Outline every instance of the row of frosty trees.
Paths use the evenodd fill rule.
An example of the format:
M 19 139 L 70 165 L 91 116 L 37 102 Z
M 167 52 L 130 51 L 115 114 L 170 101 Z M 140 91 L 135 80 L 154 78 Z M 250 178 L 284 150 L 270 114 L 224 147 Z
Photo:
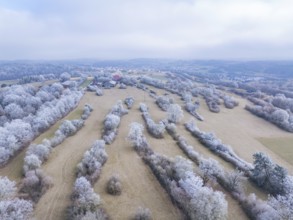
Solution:
M 3 166 L 19 151 L 28 144 L 36 137 L 46 130 L 57 121 L 63 117 L 76 107 L 83 94 L 83 92 L 77 89 L 77 87 L 65 88 L 59 83 L 55 83 L 51 85 L 45 85 L 39 88 L 29 85 L 22 86 L 20 85 L 16 85 L 2 89 L 0 96 L 0 165 Z
M 50 85 L 45 85 L 38 88 L 30 85 L 15 85 L 1 89 L 0 97 L 0 165 L 3 166 L 7 164 L 11 158 L 30 143 L 35 138 L 46 130 L 56 122 L 66 115 L 76 107 L 83 95 L 83 91 L 79 90 L 77 86 L 73 84 L 70 88 L 65 88 L 61 83 L 54 83 Z M 26 199 L 19 198 L 15 181 L 11 181 L 6 177 L 0 177 L 0 213 L 1 219 L 29 219 L 33 210 L 33 203 L 36 202 L 49 186 L 49 178 L 39 168 L 41 164 L 48 156 L 50 152 L 50 148 L 47 143 L 52 143 L 53 147 L 57 145 L 65 139 L 70 133 L 75 122 L 79 122 L 79 120 L 73 121 L 64 121 L 56 133 L 52 141 L 46 141 L 38 145 L 31 145 L 28 149 L 23 166 L 25 178 L 21 181 L 21 189 L 29 197 Z

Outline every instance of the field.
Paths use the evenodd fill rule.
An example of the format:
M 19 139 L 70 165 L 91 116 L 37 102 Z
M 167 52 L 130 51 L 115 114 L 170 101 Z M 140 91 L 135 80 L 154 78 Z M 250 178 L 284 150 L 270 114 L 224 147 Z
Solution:
M 63 143 L 55 148 L 48 161 L 41 166 L 44 172 L 51 177 L 54 185 L 42 196 L 35 208 L 34 215 L 35 219 L 50 220 L 58 220 L 65 219 L 66 209 L 70 203 L 70 197 L 75 179 L 76 166 L 81 160 L 84 153 L 94 141 L 101 138 L 104 119 L 109 110 L 119 99 L 123 100 L 130 95 L 134 98 L 135 104 L 128 114 L 122 117 L 117 137 L 113 144 L 105 146 L 109 158 L 102 170 L 102 174 L 94 187 L 95 191 L 102 197 L 102 206 L 112 219 L 129 219 L 134 213 L 136 209 L 140 206 L 149 208 L 154 219 L 183 219 L 180 211 L 171 201 L 168 195 L 147 166 L 143 162 L 126 139 L 131 121 L 144 124 L 139 108 L 139 102 L 147 103 L 151 117 L 157 122 L 167 117 L 166 113 L 159 109 L 152 98 L 146 92 L 130 87 L 125 90 L 120 90 L 116 88 L 109 90 L 104 90 L 104 95 L 99 97 L 92 93 L 86 92 L 77 108 L 64 118 L 70 119 L 79 118 L 83 107 L 87 102 L 93 106 L 94 110 L 82 129 L 75 135 L 66 139 Z M 199 113 L 206 119 L 202 122 L 196 121 L 201 130 L 214 132 L 224 143 L 229 144 L 238 155 L 247 161 L 252 162 L 254 153 L 260 151 L 266 153 L 277 163 L 287 168 L 290 174 L 293 174 L 293 165 L 292 161 L 293 151 L 290 147 L 292 142 L 292 135 L 261 119 L 254 116 L 243 108 L 248 101 L 236 96 L 241 105 L 232 110 L 221 107 L 221 112 L 216 114 L 209 111 L 204 101 L 199 97 L 200 104 Z M 145 135 L 151 147 L 155 152 L 173 158 L 178 155 L 186 157 L 169 135 L 165 134 L 164 139 L 156 139 L 152 137 L 145 130 Z M 230 164 L 216 156 L 203 146 L 185 130 L 183 124 L 192 119 L 197 120 L 184 110 L 184 118 L 178 126 L 178 133 L 186 138 L 190 145 L 206 158 L 214 158 L 228 170 L 234 169 Z M 0 171 L 0 176 L 7 176 L 18 183 L 22 177 L 22 168 L 25 149 L 5 166 Z M 115 174 L 119 176 L 123 186 L 123 190 L 121 196 L 112 196 L 106 193 L 105 186 L 108 179 Z M 226 192 L 218 186 L 214 187 L 225 192 L 229 206 L 229 219 L 248 219 L 235 200 Z M 39 144 L 43 138 L 51 138 L 63 119 L 33 141 Z M 267 198 L 266 194 L 250 183 L 247 183 L 246 189 L 248 193 L 254 192 L 262 198 Z M 183 103 L 177 95 L 172 95 L 175 101 L 183 107 Z M 150 88 L 160 95 L 166 93 L 162 89 Z M 199 172 L 196 165 L 195 172 Z

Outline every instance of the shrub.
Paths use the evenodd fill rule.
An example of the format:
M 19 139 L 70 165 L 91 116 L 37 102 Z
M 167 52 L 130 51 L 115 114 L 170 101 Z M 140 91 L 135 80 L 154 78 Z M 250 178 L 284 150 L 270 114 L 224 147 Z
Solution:
M 118 177 L 117 176 L 113 176 L 108 180 L 106 189 L 109 194 L 114 195 L 120 195 L 122 191 L 122 185 Z
M 141 207 L 140 206 L 137 210 L 133 219 L 136 220 L 152 220 L 151 213 L 149 209 Z
M 50 178 L 44 174 L 42 170 L 38 169 L 36 170 L 29 171 L 25 173 L 25 176 L 22 181 L 20 187 L 20 194 L 21 192 L 23 198 L 27 199 L 31 199 L 33 202 L 37 202 L 44 193 L 52 186 L 52 182 Z
M 130 109 L 131 109 L 134 103 L 134 98 L 132 97 L 127 97 L 124 101 L 124 102 L 129 110 Z
M 73 203 L 72 204 L 68 209 L 67 216 L 68 219 L 73 220 L 88 219 L 86 218 L 93 219 L 98 219 L 103 220 L 108 218 L 105 212 L 100 207 L 99 209 L 100 202 L 100 198 L 98 194 L 96 194 L 91 186 L 90 182 L 84 177 L 80 177 L 76 179 L 73 190 L 72 199 Z
M 173 104 L 173 100 L 170 98 L 166 96 L 159 96 L 156 100 L 157 105 L 164 111 L 167 111 L 170 105 Z
M 168 107 L 167 112 L 167 117 L 169 122 L 177 124 L 175 123 L 178 123 L 183 117 L 183 112 L 181 108 L 182 107 L 177 104 L 172 104 Z
M 97 180 L 100 174 L 102 165 L 107 161 L 108 156 L 105 150 L 105 142 L 102 140 L 96 140 L 90 149 L 85 152 L 82 160 L 77 166 L 77 176 L 79 177 L 83 176 L 87 178 L 90 182 L 93 182 Z
M 103 96 L 103 90 L 100 88 L 96 88 L 95 92 L 96 90 L 96 95 L 99 96 Z
M 144 103 L 140 103 L 139 107 L 141 112 L 148 112 L 148 108 L 146 104 Z

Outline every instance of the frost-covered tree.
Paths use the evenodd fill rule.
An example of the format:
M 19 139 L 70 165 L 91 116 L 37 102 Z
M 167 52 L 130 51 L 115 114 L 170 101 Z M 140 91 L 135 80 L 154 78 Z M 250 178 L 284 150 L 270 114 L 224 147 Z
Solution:
M 7 220 L 17 220 L 15 219 L 27 220 L 31 219 L 33 211 L 33 204 L 30 202 L 26 200 L 15 198 L 16 199 L 4 200 L 5 201 L 0 200 L 0 219 Z
M 200 162 L 199 167 L 202 173 L 203 181 L 204 185 L 205 184 L 210 180 L 212 180 L 216 181 L 217 176 L 219 176 L 223 175 L 223 171 L 217 160 L 212 159 L 210 158 L 208 159 L 202 159 Z
M 17 118 L 19 119 L 24 117 L 25 116 L 25 112 L 24 111 L 19 105 L 15 103 L 10 103 L 12 104 L 7 105 L 4 110 L 6 115 L 11 119 L 17 119 Z
M 60 81 L 63 82 L 70 80 L 71 76 L 69 73 L 65 72 L 61 74 L 60 77 Z
M 175 124 L 179 122 L 183 117 L 184 116 L 183 113 L 181 106 L 180 106 L 177 104 L 171 104 L 168 108 L 167 113 L 167 117 L 169 122 L 175 123 Z
M 1 177 L 0 175 L 0 201 L 1 201 L 14 197 L 16 193 L 17 188 L 16 187 L 16 183 L 14 181 L 10 181 L 5 175 L 5 177 Z
M 86 177 L 89 181 L 93 182 L 99 177 L 101 170 L 101 168 L 106 161 L 108 157 L 108 156 L 105 150 L 105 142 L 102 140 L 96 140 L 89 150 L 87 150 L 84 154 L 82 161 L 78 164 L 77 169 L 77 175 L 78 177 L 82 176 Z
M 143 125 L 136 122 L 134 122 L 130 124 L 130 130 L 128 136 L 128 140 L 134 145 L 138 146 L 145 141 L 143 137 L 144 137 L 143 132 L 144 128 Z
M 50 177 L 46 176 L 42 170 L 38 169 L 36 170 L 31 170 L 25 173 L 25 177 L 22 180 L 20 186 L 20 194 L 21 192 L 23 198 L 29 199 L 33 201 L 33 202 L 37 202 L 40 198 L 52 185 L 52 181 Z
M 144 103 L 140 103 L 139 107 L 141 112 L 148 112 L 148 108 L 146 104 Z
M 275 110 L 272 114 L 271 117 L 271 121 L 272 119 L 275 123 L 279 124 L 283 124 L 283 123 L 288 121 L 289 117 L 289 115 L 287 111 L 281 109 L 277 109 L 279 110 Z
M 42 163 L 42 161 L 34 154 L 29 154 L 31 155 L 27 155 L 24 159 L 24 173 L 28 172 L 30 170 L 35 170 L 39 168 L 40 168 L 40 167 Z
M 271 159 L 266 155 L 260 152 L 253 155 L 254 159 L 254 168 L 252 171 L 251 179 L 259 186 L 263 188 L 271 193 L 275 195 L 278 194 L 282 195 L 286 193 L 287 185 L 287 181 L 288 175 L 286 170 L 282 167 L 278 165 L 273 163 Z
M 121 100 L 118 100 L 117 102 L 112 108 L 110 112 L 110 113 L 118 116 L 121 117 L 126 114 L 128 114 L 128 110 L 124 108 L 123 104 Z
M 0 177 L 0 219 L 7 220 L 13 220 L 18 219 L 29 220 L 32 215 L 33 210 L 33 206 L 32 203 L 26 200 L 15 198 L 16 192 L 17 191 L 16 184 L 14 181 L 10 181 L 7 177 Z
M 77 178 L 74 185 L 72 198 L 73 200 L 72 210 L 71 217 L 74 217 L 74 215 L 78 215 L 82 213 L 86 215 L 86 212 L 93 211 L 97 210 L 97 209 L 100 204 L 101 200 L 99 195 L 95 193 L 89 181 L 84 177 L 81 177 Z
M 91 105 L 87 104 L 85 104 L 81 118 L 81 119 L 86 120 L 90 115 L 93 110 L 93 107 Z
M 107 130 L 112 130 L 118 127 L 120 123 L 120 117 L 114 114 L 108 114 L 106 117 L 105 121 L 104 122 L 104 129 Z
M 170 105 L 173 104 L 173 99 L 166 96 L 159 96 L 156 100 L 157 105 L 164 111 L 167 111 Z
M 132 97 L 127 97 L 124 101 L 124 102 L 129 110 L 130 109 L 131 109 L 134 103 L 134 98 Z

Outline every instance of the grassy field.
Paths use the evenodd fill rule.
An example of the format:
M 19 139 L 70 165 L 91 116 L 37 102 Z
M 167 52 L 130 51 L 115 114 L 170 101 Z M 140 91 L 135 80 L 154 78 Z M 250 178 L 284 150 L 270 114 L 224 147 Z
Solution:
M 281 138 L 259 138 L 259 141 L 265 146 L 275 153 L 281 157 L 285 160 L 292 165 L 293 165 L 293 137 L 284 138 L 280 137 Z
M 65 219 L 66 208 L 70 203 L 71 190 L 76 177 L 75 172 L 76 166 L 80 162 L 85 151 L 90 148 L 94 141 L 101 138 L 104 119 L 109 110 L 119 99 L 123 100 L 130 95 L 135 99 L 135 103 L 129 114 L 122 117 L 117 137 L 113 144 L 105 146 L 109 157 L 103 168 L 102 173 L 98 181 L 94 186 L 95 191 L 100 194 L 103 206 L 112 219 L 129 219 L 139 205 L 150 209 L 154 219 L 182 219 L 181 213 L 172 203 L 169 197 L 149 169 L 137 155 L 126 139 L 131 121 L 144 124 L 139 108 L 139 102 L 147 103 L 151 117 L 157 122 L 167 117 L 166 113 L 159 109 L 152 98 L 146 92 L 130 87 L 125 90 L 113 89 L 104 91 L 104 96 L 99 97 L 92 93 L 86 93 L 77 108 L 64 118 L 73 119 L 80 117 L 84 104 L 88 103 L 92 105 L 94 110 L 82 129 L 75 135 L 66 139 L 63 143 L 55 148 L 50 156 L 49 160 L 42 165 L 44 172 L 52 178 L 54 186 L 47 191 L 36 205 L 35 214 L 35 219 L 54 220 Z M 221 112 L 217 114 L 209 111 L 204 101 L 200 97 L 200 105 L 199 113 L 204 116 L 205 122 L 196 121 L 201 130 L 214 132 L 224 143 L 229 144 L 238 155 L 247 161 L 252 162 L 252 154 L 259 151 L 266 153 L 276 162 L 288 169 L 291 174 L 293 170 L 293 163 L 289 161 L 292 156 L 292 135 L 263 120 L 251 114 L 244 109 L 246 102 L 243 98 L 236 97 L 240 103 L 238 107 L 232 110 L 221 107 Z M 212 158 L 216 160 L 227 170 L 234 170 L 233 166 L 220 158 L 201 145 L 196 138 L 192 137 L 189 132 L 185 130 L 184 123 L 192 119 L 197 120 L 184 110 L 184 119 L 177 126 L 178 133 L 186 138 L 189 144 L 205 158 Z M 145 130 L 146 136 L 151 147 L 155 152 L 173 158 L 178 155 L 186 157 L 173 140 L 167 133 L 162 140 L 151 137 Z M 0 170 L 0 175 L 7 175 L 10 179 L 18 181 L 22 178 L 21 173 L 25 149 L 5 167 Z M 228 219 L 248 219 L 237 202 L 226 192 L 217 185 L 215 189 L 225 192 L 229 207 L 229 214 Z M 112 196 L 106 193 L 105 186 L 107 181 L 112 174 L 117 174 L 122 181 L 123 189 L 121 196 Z M 61 120 L 36 139 L 34 143 L 40 143 L 43 139 L 52 137 L 62 120 Z M 247 181 L 246 186 L 247 193 L 255 193 L 261 198 L 265 199 L 268 195 Z M 171 95 L 175 101 L 183 107 L 183 103 L 177 95 Z M 159 93 L 164 95 L 165 91 L 149 87 Z M 195 166 L 195 172 L 199 171 Z

